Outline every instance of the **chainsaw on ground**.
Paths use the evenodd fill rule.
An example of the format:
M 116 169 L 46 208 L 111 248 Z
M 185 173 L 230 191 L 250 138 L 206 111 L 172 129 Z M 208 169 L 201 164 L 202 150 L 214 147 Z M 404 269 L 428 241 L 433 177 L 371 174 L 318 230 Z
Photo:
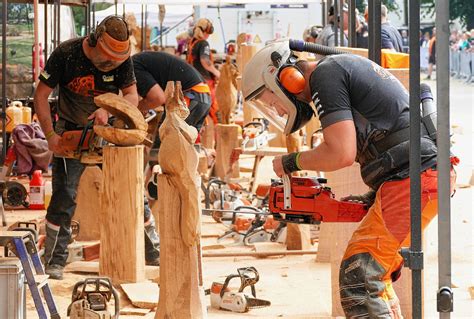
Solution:
M 242 134 L 243 136 L 243 140 L 241 145 L 243 150 L 255 150 L 267 146 L 269 141 L 276 137 L 276 133 L 269 133 L 268 131 L 269 121 L 263 118 L 254 118 L 252 122 L 247 123 L 243 128 Z
M 256 298 L 256 292 L 255 285 L 259 279 L 258 271 L 253 267 L 237 268 L 237 274 L 232 274 L 227 277 L 224 283 L 213 282 L 211 289 L 207 292 L 210 294 L 211 306 L 216 309 L 220 309 L 230 311 L 241 313 L 247 312 L 252 309 L 267 307 L 271 305 L 271 302 L 266 300 Z M 229 288 L 229 282 L 235 278 L 240 278 L 240 286 L 236 293 Z M 251 287 L 251 296 L 243 292 L 246 287 Z
M 113 286 L 109 278 L 103 277 L 101 278 L 88 278 L 75 284 L 72 295 L 72 301 L 67 310 L 67 316 L 73 319 L 115 319 L 119 317 L 119 311 L 120 309 L 118 293 Z M 109 306 L 113 296 L 114 308 L 114 314 L 110 313 Z
M 294 223 L 309 224 L 318 224 L 322 222 L 359 222 L 367 214 L 368 208 L 366 204 L 336 200 L 334 194 L 329 187 L 325 186 L 327 179 L 316 177 L 292 177 L 285 175 L 282 180 L 274 180 L 270 189 L 269 208 L 270 212 L 276 220 Z

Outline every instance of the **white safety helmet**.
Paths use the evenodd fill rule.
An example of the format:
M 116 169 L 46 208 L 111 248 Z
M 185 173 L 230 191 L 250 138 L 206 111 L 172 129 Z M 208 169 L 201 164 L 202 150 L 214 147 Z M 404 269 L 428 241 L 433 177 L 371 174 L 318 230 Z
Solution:
M 314 114 L 313 108 L 307 103 L 296 99 L 295 95 L 288 92 L 281 84 L 278 76 L 282 67 L 296 64 L 296 57 L 289 48 L 289 40 L 272 42 L 254 55 L 250 61 L 246 64 L 242 77 L 242 91 L 244 99 L 258 112 L 284 133 L 287 135 L 296 131 L 306 124 L 310 120 Z M 266 89 L 270 91 L 277 96 L 285 110 L 286 117 L 281 117 L 272 105 L 268 105 L 258 99 Z

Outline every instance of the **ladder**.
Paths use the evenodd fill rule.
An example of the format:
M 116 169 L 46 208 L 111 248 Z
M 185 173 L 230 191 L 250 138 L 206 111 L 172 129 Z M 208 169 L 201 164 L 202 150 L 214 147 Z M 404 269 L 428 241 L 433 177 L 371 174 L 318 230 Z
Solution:
M 50 315 L 50 319 L 59 319 L 60 316 L 56 307 L 51 290 L 48 283 L 48 275 L 45 274 L 32 233 L 28 231 L 0 231 L 0 245 L 11 251 L 20 259 L 30 291 L 36 307 L 38 315 L 40 319 L 48 319 L 40 292 L 40 288 L 42 290 Z

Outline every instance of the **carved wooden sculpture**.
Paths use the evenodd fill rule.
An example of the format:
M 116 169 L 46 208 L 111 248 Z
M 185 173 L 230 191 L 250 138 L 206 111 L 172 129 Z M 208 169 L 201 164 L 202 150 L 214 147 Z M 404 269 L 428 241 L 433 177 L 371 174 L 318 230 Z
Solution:
M 168 82 L 165 92 L 167 117 L 158 131 L 162 142 L 159 154 L 159 160 L 163 174 L 158 175 L 158 193 L 159 225 L 161 242 L 160 271 L 160 295 L 157 313 L 155 318 L 203 318 L 205 309 L 199 291 L 199 253 L 198 245 L 200 229 L 199 184 L 199 178 L 197 173 L 198 157 L 193 144 L 197 136 L 197 130 L 184 122 L 189 112 L 185 104 L 180 82 Z
M 221 74 L 216 90 L 215 94 L 221 115 L 221 120 L 223 124 L 230 124 L 230 120 L 232 112 L 233 112 L 237 102 L 237 83 L 236 79 L 239 74 L 236 66 L 231 62 L 231 58 L 227 54 L 226 59 L 226 63 L 222 66 L 220 70 Z

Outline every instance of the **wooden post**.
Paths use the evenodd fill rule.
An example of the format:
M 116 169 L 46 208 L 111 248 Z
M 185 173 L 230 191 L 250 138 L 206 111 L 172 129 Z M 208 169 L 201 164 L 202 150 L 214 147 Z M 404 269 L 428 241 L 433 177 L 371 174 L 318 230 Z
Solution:
M 239 147 L 240 133 L 240 129 L 239 125 L 233 124 L 218 124 L 216 127 L 216 158 L 215 169 L 214 173 L 221 179 L 225 179 L 227 177 L 238 177 L 239 170 L 238 166 L 238 162 L 234 162 L 233 167 L 230 167 L 230 160 L 231 154 L 233 149 Z
M 82 241 L 87 241 L 100 240 L 100 223 L 97 222 L 97 212 L 101 206 L 102 187 L 103 181 L 102 170 L 97 166 L 87 166 L 81 176 L 78 188 L 76 200 L 77 204 L 73 219 L 79 222 L 80 227 L 80 231 L 76 239 Z
M 145 280 L 144 231 L 143 221 L 144 209 L 144 199 L 143 162 L 144 146 L 138 146 L 124 147 L 108 146 L 103 149 L 103 176 L 104 180 L 103 191 L 101 230 L 100 269 L 100 275 L 110 277 L 114 283 L 129 282 L 137 282 Z M 100 214 L 96 219 L 98 223 Z
M 199 240 L 200 230 L 199 179 L 197 171 L 198 161 L 198 155 L 193 145 L 197 134 L 196 129 L 186 124 L 184 120 L 189 112 L 185 104 L 180 82 L 168 82 L 165 92 L 167 116 L 159 131 L 160 137 L 162 142 L 159 155 L 159 160 L 163 173 L 158 176 L 158 206 L 160 218 L 159 226 L 161 243 L 160 252 L 160 293 L 158 309 L 155 318 L 205 318 L 205 307 L 200 292 L 200 258 Z

